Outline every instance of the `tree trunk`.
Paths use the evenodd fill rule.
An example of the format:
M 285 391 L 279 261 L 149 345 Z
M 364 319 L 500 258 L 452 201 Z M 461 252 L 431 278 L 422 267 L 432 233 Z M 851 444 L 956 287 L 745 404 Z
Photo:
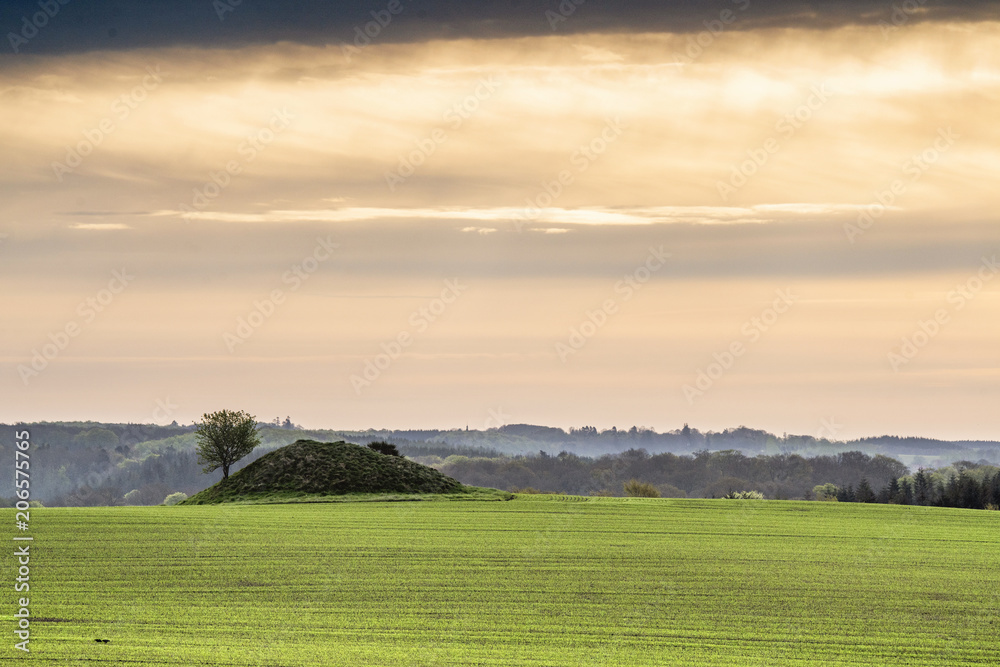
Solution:
M 229 473 L 229 465 L 227 464 L 223 466 L 223 476 L 224 474 L 223 480 L 228 479 Z

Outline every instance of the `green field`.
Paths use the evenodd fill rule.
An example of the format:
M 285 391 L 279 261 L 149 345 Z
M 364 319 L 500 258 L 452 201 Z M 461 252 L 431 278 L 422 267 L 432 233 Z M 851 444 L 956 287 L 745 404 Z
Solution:
M 780 501 L 670 500 L 521 496 L 510 502 L 407 502 L 32 510 L 31 656 L 12 649 L 12 584 L 5 582 L 6 665 L 20 661 L 51 665 L 251 665 L 258 666 L 351 665 L 934 665 L 997 664 L 1000 601 L 1000 512 L 913 507 Z M 3 559 L 6 582 L 13 582 L 15 566 L 10 555 Z

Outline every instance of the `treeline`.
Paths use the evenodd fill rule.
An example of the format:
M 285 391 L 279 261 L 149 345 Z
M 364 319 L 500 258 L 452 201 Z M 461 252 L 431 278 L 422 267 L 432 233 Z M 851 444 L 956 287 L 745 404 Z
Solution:
M 128 459 L 126 451 L 114 451 L 116 462 L 104 460 L 111 455 L 102 450 L 85 452 L 88 456 L 64 457 L 60 447 L 40 445 L 32 455 L 32 499 L 41 501 L 45 506 L 69 506 L 67 507 L 132 505 L 159 505 L 170 493 L 179 492 L 192 495 L 221 480 L 221 470 L 205 475 L 194 451 L 177 450 L 171 447 L 141 459 Z M 233 466 L 232 473 L 273 450 L 273 447 L 261 447 Z M 4 494 L 2 505 L 13 506 L 15 498 L 11 495 Z
M 60 425 L 56 430 L 31 426 L 30 474 L 31 498 L 48 506 L 109 506 L 126 504 L 125 495 L 134 490 L 129 503 L 148 505 L 162 503 L 168 494 L 179 491 L 191 495 L 220 480 L 222 473 L 204 474 L 194 451 L 168 445 L 151 452 L 145 451 L 146 442 L 135 442 L 145 436 L 172 438 L 189 432 L 186 428 L 141 429 L 136 427 L 118 430 L 82 424 L 75 434 L 72 426 Z M 0 505 L 13 506 L 15 501 L 13 479 L 0 479 Z M 238 469 L 272 450 L 274 446 L 260 448 L 233 469 Z M 0 445 L 0 457 L 10 447 Z
M 351 441 L 382 439 L 397 443 L 411 442 L 440 443 L 448 446 L 493 449 L 509 456 L 526 455 L 542 450 L 550 454 L 564 451 L 581 456 L 595 457 L 640 448 L 652 453 L 692 454 L 698 451 L 738 450 L 748 455 L 797 453 L 806 456 L 831 455 L 839 452 L 862 451 L 869 455 L 882 454 L 895 457 L 903 456 L 916 457 L 915 465 L 935 465 L 944 460 L 983 459 L 1000 463 L 1000 443 L 993 441 L 947 441 L 915 437 L 881 436 L 845 441 L 809 435 L 775 434 L 742 426 L 718 431 L 701 431 L 686 424 L 680 428 L 663 432 L 642 426 L 600 429 L 593 426 L 564 429 L 527 424 L 510 424 L 483 430 L 454 429 L 450 430 L 382 430 L 330 432 Z
M 892 480 L 876 492 L 866 477 L 861 479 L 856 486 L 839 487 L 829 484 L 814 489 L 813 496 L 818 500 L 835 500 L 841 502 L 882 503 L 996 510 L 1000 507 L 1000 470 L 994 466 L 962 461 L 940 470 L 920 470 L 915 474 Z
M 797 442 L 795 436 L 777 436 L 740 427 L 716 434 L 685 428 L 664 435 L 642 428 L 602 431 L 589 427 L 566 430 L 518 424 L 485 431 L 303 431 L 287 418 L 260 425 L 263 445 L 237 465 L 234 471 L 276 448 L 304 437 L 330 442 L 342 439 L 363 444 L 376 439 L 396 443 L 403 455 L 435 467 L 466 484 L 511 490 L 531 488 L 550 493 L 624 495 L 624 484 L 633 479 L 654 485 L 663 497 L 722 497 L 732 492 L 759 491 L 772 499 L 816 498 L 816 486 L 835 491 L 821 494 L 844 501 L 896 502 L 978 508 L 995 502 L 996 469 L 983 460 L 976 463 L 961 461 L 953 467 L 913 474 L 898 460 L 872 451 L 823 452 L 809 455 L 784 449 Z M 193 426 L 64 422 L 8 426 L 3 430 L 28 427 L 32 433 L 31 498 L 52 506 L 118 505 L 127 503 L 158 504 L 171 492 L 195 493 L 218 481 L 222 473 L 203 474 L 194 451 Z M 557 443 L 564 438 L 602 443 L 597 450 L 571 444 L 557 455 Z M 0 500 L 13 504 L 13 478 L 0 478 Z M 736 444 L 719 451 L 688 451 L 688 446 Z M 0 439 L 0 458 L 12 458 L 12 440 Z M 668 453 L 659 449 L 667 440 L 680 447 Z M 625 451 L 607 453 L 600 449 L 611 443 Z M 896 444 L 897 439 L 885 437 L 878 445 Z M 534 444 L 532 452 L 510 453 Z
M 861 452 L 848 452 L 808 458 L 795 454 L 783 454 L 748 456 L 738 451 L 698 452 L 689 455 L 668 453 L 651 454 L 643 449 L 631 449 L 621 453 L 588 458 L 565 452 L 553 456 L 540 452 L 536 456 L 491 457 L 450 456 L 446 458 L 416 455 L 415 460 L 431 465 L 466 484 L 510 490 L 529 489 L 546 492 L 580 495 L 605 495 L 624 496 L 624 484 L 634 479 L 655 486 L 662 497 L 685 497 L 720 498 L 732 492 L 760 490 L 767 498 L 790 499 L 809 497 L 817 485 L 832 484 L 839 488 L 859 487 L 863 479 L 880 488 L 908 474 L 906 466 L 897 460 L 881 455 L 870 456 Z M 406 455 L 412 455 L 405 444 L 399 448 Z
M 11 440 L 0 440 L 0 458 L 13 458 L 13 431 L 27 429 L 31 434 L 30 464 L 31 498 L 49 506 L 96 506 L 125 504 L 125 496 L 134 490 L 128 501 L 132 504 L 160 504 L 169 493 L 180 492 L 191 495 L 219 481 L 222 473 L 204 474 L 195 454 L 194 426 L 141 424 L 106 424 L 91 422 L 58 422 L 0 426 L 9 429 Z M 234 472 L 265 454 L 300 437 L 307 437 L 287 418 L 261 425 L 262 446 L 233 468 Z M 13 506 L 15 501 L 12 476 L 0 478 L 0 505 Z
M 117 487 L 134 479 L 140 487 L 157 483 L 168 485 L 178 482 L 178 478 L 191 464 L 181 453 L 172 451 L 165 457 L 155 456 L 147 458 L 140 450 L 142 443 L 179 436 L 189 432 L 190 428 L 177 425 L 166 426 L 133 424 L 100 424 L 92 422 L 62 422 L 19 425 L 10 430 L 28 430 L 30 434 L 30 497 L 47 505 L 100 505 L 115 504 L 127 492 L 137 487 L 131 486 L 120 491 Z M 8 500 L 14 496 L 13 479 L 0 478 L 0 496 Z M 0 456 L 12 455 L 13 442 L 5 439 L 0 444 Z

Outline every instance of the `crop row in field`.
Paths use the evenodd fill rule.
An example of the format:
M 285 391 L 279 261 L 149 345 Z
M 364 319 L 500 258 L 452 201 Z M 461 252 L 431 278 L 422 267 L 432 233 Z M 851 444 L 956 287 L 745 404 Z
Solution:
M 429 502 L 65 509 L 33 510 L 32 660 L 55 665 L 511 665 L 941 665 L 994 664 L 1000 584 L 1000 513 L 934 508 L 767 501 L 710 501 L 522 496 L 511 502 Z

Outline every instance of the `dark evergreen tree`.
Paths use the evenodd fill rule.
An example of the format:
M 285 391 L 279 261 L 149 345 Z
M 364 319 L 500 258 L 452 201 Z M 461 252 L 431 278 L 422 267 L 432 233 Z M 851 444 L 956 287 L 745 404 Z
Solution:
M 988 481 L 988 490 L 987 494 L 988 498 L 987 502 L 992 505 L 994 509 L 1000 508 L 1000 470 Z
M 921 468 L 914 476 L 914 498 L 915 504 L 924 506 L 931 505 L 934 501 L 934 496 L 932 483 L 930 477 Z
M 959 492 L 959 507 L 970 509 L 982 509 L 985 503 L 983 497 L 982 489 L 979 483 L 964 471 L 959 476 L 958 486 Z
M 886 502 L 896 504 L 903 504 L 904 500 L 902 491 L 899 482 L 896 478 L 892 478 L 887 488 L 888 488 L 887 498 Z
M 912 480 L 905 478 L 901 484 L 902 494 L 902 499 L 901 503 L 907 505 L 913 505 L 915 501 L 914 497 Z
M 856 502 L 867 503 L 872 503 L 876 502 L 877 498 L 867 479 L 863 477 L 859 483 L 857 490 L 855 492 Z

